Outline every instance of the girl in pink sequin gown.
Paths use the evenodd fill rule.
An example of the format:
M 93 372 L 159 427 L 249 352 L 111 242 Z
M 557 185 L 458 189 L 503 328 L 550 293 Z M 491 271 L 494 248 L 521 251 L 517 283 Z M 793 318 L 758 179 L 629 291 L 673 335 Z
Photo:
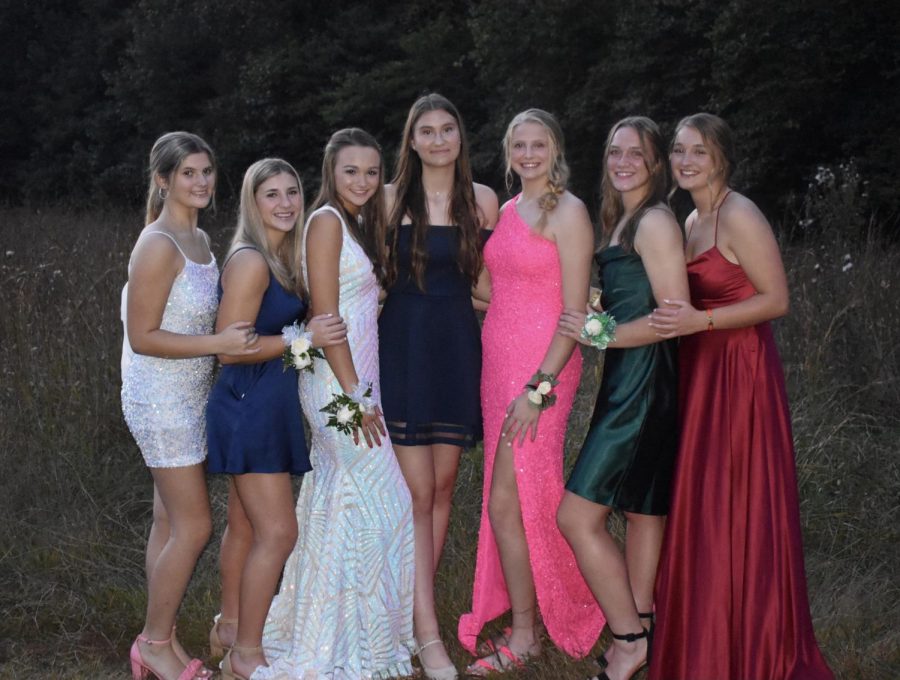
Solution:
M 567 176 L 560 128 L 550 114 L 533 108 L 514 117 L 504 139 L 508 173 L 515 171 L 522 183 L 522 193 L 505 205 L 499 222 L 483 251 L 490 280 L 490 305 L 483 328 L 482 400 L 485 450 L 484 490 L 472 609 L 459 620 L 459 637 L 464 647 L 474 654 L 482 627 L 512 608 L 512 628 L 488 647 L 494 650 L 471 666 L 468 672 L 480 675 L 516 667 L 526 658 L 539 654 L 538 610 L 551 639 L 564 651 L 577 658 L 589 652 L 604 625 L 604 618 L 580 573 L 571 550 L 556 526 L 556 512 L 563 494 L 563 445 L 567 422 L 580 377 L 582 362 L 574 341 L 556 333 L 558 318 L 564 306 L 585 308 L 594 238 L 584 203 L 564 189 Z M 537 370 L 557 375 L 556 404 L 543 411 L 529 403 L 525 387 Z M 480 286 L 477 295 L 487 297 L 486 286 Z

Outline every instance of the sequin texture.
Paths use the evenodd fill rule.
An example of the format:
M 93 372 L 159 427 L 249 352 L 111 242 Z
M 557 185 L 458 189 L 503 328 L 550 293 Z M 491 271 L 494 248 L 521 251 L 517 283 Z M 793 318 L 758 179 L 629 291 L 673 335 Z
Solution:
M 342 389 L 326 361 L 318 359 L 313 373 L 302 372 L 299 383 L 300 400 L 312 431 L 311 459 L 313 471 L 305 475 L 297 503 L 298 541 L 285 566 L 281 589 L 272 604 L 264 629 L 263 643 L 270 666 L 257 668 L 251 678 L 269 680 L 379 680 L 411 675 L 410 653 L 414 646 L 412 623 L 414 568 L 411 498 L 389 440 L 382 438 L 382 445 L 369 449 L 364 442 L 355 446 L 352 438 L 326 426 L 327 416 L 319 410 Z M 340 258 L 339 313 L 347 323 L 349 348 L 360 380 L 373 380 L 373 397 L 380 403 L 377 310 L 378 285 L 366 254 L 342 224 L 343 243 Z
M 206 457 L 205 407 L 213 376 L 215 360 L 212 356 L 172 359 L 137 354 L 132 351 L 127 336 L 126 314 L 128 289 L 127 282 L 122 290 L 121 317 L 126 328 L 122 357 L 122 407 L 126 422 L 143 456 L 148 467 L 179 467 L 201 463 Z M 207 335 L 213 333 L 218 303 L 216 293 L 218 269 L 214 258 L 207 264 L 194 263 L 182 253 L 185 261 L 184 267 L 174 280 L 166 303 L 160 329 L 186 335 Z
M 518 214 L 514 203 L 508 204 L 484 250 L 485 263 L 491 276 L 492 298 L 482 331 L 483 359 L 481 393 L 484 422 L 484 479 L 482 512 L 478 543 L 472 611 L 459 618 L 459 638 L 464 647 L 474 653 L 483 626 L 509 609 L 510 604 L 488 512 L 494 460 L 507 407 L 515 399 L 538 368 L 554 336 L 563 306 L 559 254 L 555 243 L 534 233 Z M 524 445 L 514 444 L 514 464 L 522 516 L 541 618 L 553 642 L 570 655 L 581 657 L 590 650 L 604 625 L 603 615 L 582 577 L 572 552 L 556 525 L 556 512 L 563 495 L 563 447 L 567 422 L 581 374 L 581 355 L 577 348 L 558 377 L 556 405 L 541 413 L 535 442 L 526 437 Z

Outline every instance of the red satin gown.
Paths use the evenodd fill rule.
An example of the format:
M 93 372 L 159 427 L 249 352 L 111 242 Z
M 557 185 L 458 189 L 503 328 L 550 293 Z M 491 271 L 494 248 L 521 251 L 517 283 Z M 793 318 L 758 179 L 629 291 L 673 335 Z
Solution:
M 656 583 L 657 618 L 649 680 L 831 680 L 833 676 L 816 644 L 809 608 L 803 560 L 796 475 L 789 410 L 781 363 L 769 322 L 750 327 L 704 332 L 682 338 L 679 348 L 679 394 L 681 437 L 670 511 Z M 745 300 L 756 293 L 741 266 L 728 261 L 715 245 L 687 265 L 692 302 L 697 309 L 712 309 Z

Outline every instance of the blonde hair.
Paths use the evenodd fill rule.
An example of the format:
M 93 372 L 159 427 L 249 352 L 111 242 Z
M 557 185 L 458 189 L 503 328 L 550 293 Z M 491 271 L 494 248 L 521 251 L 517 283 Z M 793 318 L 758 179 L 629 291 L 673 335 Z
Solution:
M 245 172 L 240 194 L 240 203 L 237 226 L 229 248 L 229 256 L 242 245 L 250 245 L 264 257 L 270 270 L 284 289 L 293 291 L 301 298 L 306 295 L 301 274 L 302 225 L 304 220 L 303 199 L 303 189 L 298 173 L 288 162 L 277 158 L 266 158 L 252 164 Z M 288 174 L 296 180 L 301 195 L 301 207 L 293 228 L 282 240 L 276 251 L 272 251 L 266 238 L 265 227 L 256 199 L 256 192 L 265 181 L 279 174 Z
M 556 118 L 551 114 L 541 109 L 531 108 L 516 115 L 508 125 L 503 141 L 503 148 L 506 166 L 505 170 L 507 190 L 511 189 L 513 182 L 513 174 L 511 166 L 511 150 L 510 145 L 515 128 L 524 123 L 535 123 L 544 127 L 548 134 L 550 149 L 550 167 L 548 171 L 548 191 L 540 197 L 538 204 L 543 213 L 538 224 L 542 225 L 546 220 L 547 214 L 557 206 L 560 197 L 566 190 L 570 173 L 568 165 L 565 159 L 564 138 L 562 130 Z
M 206 153 L 212 166 L 216 167 L 215 156 L 210 146 L 200 137 L 192 133 L 181 131 L 165 133 L 157 139 L 151 150 L 149 160 L 149 185 L 146 209 L 145 224 L 149 224 L 158 219 L 165 201 L 160 195 L 160 188 L 156 182 L 157 176 L 164 177 L 170 182 L 174 174 L 187 156 L 197 153 Z M 210 205 L 215 206 L 214 192 Z

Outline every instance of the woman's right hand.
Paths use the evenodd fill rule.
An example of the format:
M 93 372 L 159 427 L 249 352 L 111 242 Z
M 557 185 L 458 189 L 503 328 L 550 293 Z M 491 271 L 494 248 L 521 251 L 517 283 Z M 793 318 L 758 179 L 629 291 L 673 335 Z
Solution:
M 354 428 L 353 435 L 354 443 L 358 445 L 361 431 L 369 448 L 381 445 L 381 437 L 386 437 L 387 435 L 383 420 L 381 409 L 376 406 L 375 410 L 370 413 L 363 413 L 359 427 Z
M 257 333 L 251 322 L 243 321 L 238 321 L 227 326 L 215 336 L 221 344 L 220 349 L 215 353 L 236 356 L 252 355 L 260 351 Z
M 316 348 L 321 348 L 341 344 L 346 342 L 347 332 L 347 327 L 342 318 L 336 315 L 330 314 L 322 314 L 312 317 L 306 325 L 306 329 L 312 333 L 312 345 Z
M 586 339 L 581 336 L 581 332 L 585 322 L 586 314 L 573 309 L 566 308 L 563 312 L 560 317 L 558 324 L 558 332 L 559 334 L 573 339 L 584 345 L 591 345 L 590 340 Z

